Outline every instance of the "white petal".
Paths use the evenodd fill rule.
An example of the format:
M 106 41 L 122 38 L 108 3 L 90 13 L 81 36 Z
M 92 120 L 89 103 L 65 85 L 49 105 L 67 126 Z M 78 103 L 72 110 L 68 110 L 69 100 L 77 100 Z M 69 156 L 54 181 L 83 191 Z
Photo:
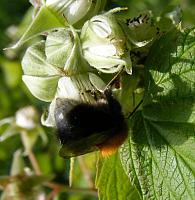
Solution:
M 56 97 L 65 98 L 75 99 L 76 100 L 80 100 L 80 97 L 78 89 L 77 89 L 73 83 L 73 82 L 70 77 L 63 77 L 59 79 L 57 91 Z
M 94 17 L 92 23 L 91 21 L 92 25 L 92 28 L 96 35 L 97 35 L 101 38 L 105 38 L 109 36 L 110 35 L 112 31 L 110 26 L 106 20 L 102 18 L 98 17 Z
M 100 45 L 88 47 L 90 48 L 88 49 L 90 53 L 100 56 L 108 57 L 111 56 L 115 56 L 116 54 L 116 49 L 114 45 L 112 44 L 108 44 L 104 45 Z
M 91 4 L 91 1 L 87 0 L 77 0 L 71 4 L 69 8 L 69 11 L 65 13 L 64 13 L 67 18 L 67 19 L 69 22 L 69 23 L 73 24 L 78 21 L 84 16 L 85 16 L 89 9 Z

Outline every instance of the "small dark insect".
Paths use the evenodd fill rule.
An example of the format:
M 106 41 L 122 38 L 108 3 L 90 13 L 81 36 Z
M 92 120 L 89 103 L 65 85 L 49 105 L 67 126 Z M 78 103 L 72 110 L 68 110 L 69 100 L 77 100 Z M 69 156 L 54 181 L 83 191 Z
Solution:
M 125 120 L 124 116 L 122 112 L 120 103 L 114 98 L 110 89 L 106 89 L 104 92 L 104 97 L 95 103 L 94 104 L 84 103 L 79 102 L 74 100 L 58 98 L 56 101 L 55 116 L 56 125 L 57 129 L 57 134 L 62 145 L 62 147 L 60 151 L 60 155 L 65 158 L 68 158 L 88 153 L 94 151 L 99 150 L 103 156 L 111 155 L 124 141 L 128 134 L 128 127 Z

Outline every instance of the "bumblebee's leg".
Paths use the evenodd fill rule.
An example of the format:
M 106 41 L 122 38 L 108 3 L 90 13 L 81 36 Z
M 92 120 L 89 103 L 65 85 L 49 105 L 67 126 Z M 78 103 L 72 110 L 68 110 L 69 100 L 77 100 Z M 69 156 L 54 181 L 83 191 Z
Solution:
M 118 71 L 120 72 L 117 72 L 113 78 L 109 81 L 104 90 L 106 90 L 112 87 L 116 81 L 117 79 L 123 71 L 123 67 Z

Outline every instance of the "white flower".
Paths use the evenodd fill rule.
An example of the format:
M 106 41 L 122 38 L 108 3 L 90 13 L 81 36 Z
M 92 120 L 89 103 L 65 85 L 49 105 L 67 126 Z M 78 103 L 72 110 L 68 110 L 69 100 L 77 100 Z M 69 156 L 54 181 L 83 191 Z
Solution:
M 91 19 L 85 23 L 82 29 L 81 34 L 81 40 L 83 52 L 85 58 L 91 66 L 95 67 L 96 69 L 105 73 L 114 73 L 120 70 L 125 67 L 126 72 L 130 74 L 132 73 L 131 66 L 130 52 L 130 47 L 122 28 L 121 28 L 120 24 L 113 14 L 114 13 L 107 13 L 105 14 L 96 16 Z

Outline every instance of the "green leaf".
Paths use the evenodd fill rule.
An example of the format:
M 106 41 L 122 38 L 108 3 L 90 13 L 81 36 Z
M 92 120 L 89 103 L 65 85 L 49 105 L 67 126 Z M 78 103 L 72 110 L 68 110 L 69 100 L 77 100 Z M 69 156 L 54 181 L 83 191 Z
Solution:
M 144 199 L 166 199 L 170 200 L 189 199 L 187 200 L 195 199 L 195 108 L 195 37 L 194 28 L 182 33 L 176 30 L 172 30 L 156 41 L 152 47 L 146 62 L 146 66 L 149 70 L 148 83 L 147 91 L 145 95 L 142 111 L 138 111 L 129 122 L 130 132 L 130 136 L 128 140 L 122 147 L 120 152 L 121 156 L 122 164 L 131 181 L 137 188 Z
M 137 73 L 135 70 L 133 76 L 125 75 L 123 75 L 121 79 L 122 89 L 121 88 L 114 91 L 113 93 L 116 94 L 117 98 L 122 106 L 123 112 L 126 117 L 128 117 L 130 114 L 135 108 L 143 98 L 144 92 L 143 92 L 144 90 L 140 92 L 136 92 L 136 88 L 141 89 L 139 85 L 138 86 L 140 79 L 140 74 L 137 74 Z
M 19 83 L 21 79 L 21 67 L 19 62 L 17 61 L 12 61 L 2 58 L 0 58 L 0 62 L 2 69 L 3 70 L 6 83 L 10 88 L 15 88 Z
M 131 126 L 131 135 L 127 143 L 121 148 L 121 156 L 123 165 L 131 180 L 135 185 L 145 199 L 182 199 L 194 199 L 194 189 L 195 159 L 194 154 L 195 150 L 194 139 L 195 126 L 188 124 L 168 122 L 151 122 L 143 118 L 142 114 L 140 111 L 135 117 Z
M 100 200 L 114 200 L 112 199 L 122 200 L 126 199 L 131 200 L 139 200 L 140 198 L 138 194 L 136 189 L 131 185 L 126 174 L 125 174 L 120 162 L 118 152 L 107 158 L 99 160 L 98 167 L 98 173 L 96 179 L 96 185 L 98 189 L 99 197 Z
M 183 98 L 185 97 L 194 96 L 195 92 L 195 66 L 194 61 L 195 57 L 194 54 L 195 50 L 194 29 L 182 33 L 175 30 L 170 31 L 154 44 L 147 59 L 146 63 L 146 67 L 148 67 L 150 72 L 149 85 L 147 96 L 145 100 L 145 104 L 149 104 L 155 102 L 162 102 L 166 100 L 170 101 L 175 100 L 181 97 Z

